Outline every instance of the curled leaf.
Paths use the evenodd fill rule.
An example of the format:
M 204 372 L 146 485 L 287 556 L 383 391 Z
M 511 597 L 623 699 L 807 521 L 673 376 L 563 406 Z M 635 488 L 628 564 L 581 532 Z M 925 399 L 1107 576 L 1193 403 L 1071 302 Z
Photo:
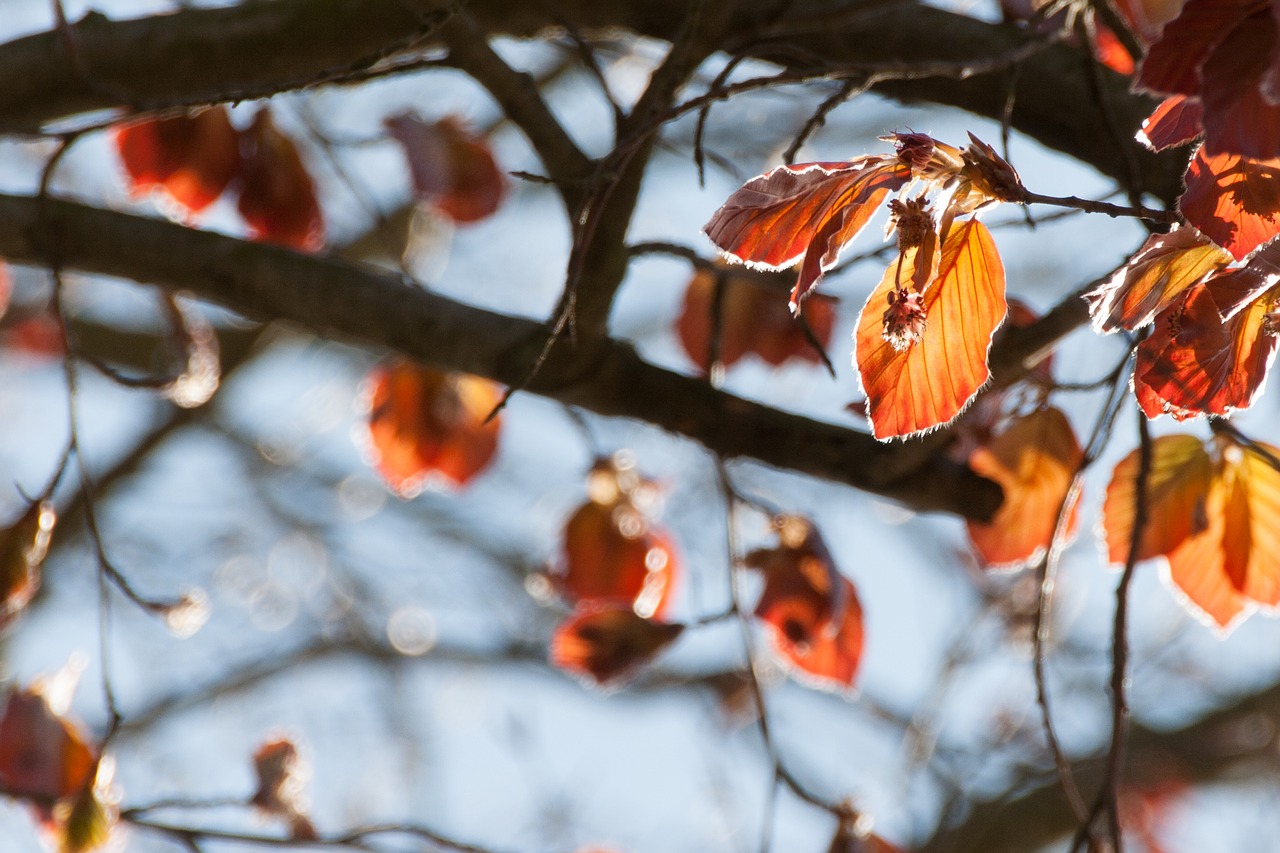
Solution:
M 891 266 L 863 308 L 856 331 L 856 362 L 868 403 L 869 419 L 876 438 L 884 439 L 909 436 L 951 423 L 965 408 L 990 376 L 987 358 L 993 335 L 1007 314 L 1003 268 L 992 238 L 983 224 L 970 219 L 952 228 L 943 247 L 936 274 L 912 307 L 919 317 L 904 316 L 908 336 L 901 340 L 889 323 L 905 310 L 894 296 L 913 275 L 915 252 L 907 252 Z
M 433 477 L 458 487 L 466 484 L 489 465 L 496 451 L 501 422 L 499 417 L 486 421 L 502 397 L 499 386 L 478 377 L 445 372 L 396 358 L 373 369 L 368 379 L 368 441 L 374 465 L 387 483 L 402 497 L 414 496 Z
M 848 689 L 853 685 L 860 663 L 864 641 L 862 609 L 852 582 L 840 574 L 819 534 L 810 522 L 797 516 L 778 519 L 780 544 L 776 548 L 752 552 L 744 560 L 745 565 L 760 571 L 764 577 L 764 588 L 754 613 L 766 627 L 770 642 L 782 658 L 794 667 L 803 680 L 825 689 Z
M 896 159 L 870 155 L 843 162 L 821 162 L 778 167 L 749 181 L 732 195 L 703 228 L 706 234 L 726 255 L 762 269 L 782 269 L 804 260 L 791 298 L 793 312 L 817 282 L 822 273 L 836 265 L 842 247 L 855 238 L 890 192 L 898 189 L 910 179 L 910 170 Z
M 456 222 L 469 223 L 485 218 L 497 210 L 505 193 L 506 182 L 485 139 L 472 133 L 459 118 L 449 116 L 434 122 L 427 122 L 412 112 L 386 118 L 385 124 L 392 137 L 401 145 L 407 159 L 416 195 Z
M 1107 334 L 1122 329 L 1135 330 L 1153 322 L 1156 315 L 1170 306 L 1189 288 L 1209 273 L 1229 263 L 1232 257 L 1193 228 L 1176 227 L 1168 233 L 1152 235 L 1136 255 L 1108 281 L 1086 296 L 1095 331 Z
M 986 446 L 978 448 L 970 457 L 969 465 L 977 474 L 1000 483 L 1005 498 L 991 523 L 966 522 L 970 541 L 987 566 L 994 568 L 1013 568 L 1035 561 L 1048 549 L 1057 526 L 1059 514 L 1083 457 L 1083 452 L 1069 422 L 1060 410 L 1049 407 L 1016 419 Z M 1078 502 L 1069 508 L 1067 535 L 1072 535 L 1078 522 Z
M 557 627 L 552 639 L 550 657 L 553 665 L 586 678 L 600 686 L 614 687 L 627 680 L 681 634 L 684 626 L 641 617 L 627 605 L 588 605 L 578 608 L 570 618 Z
M 241 184 L 238 208 L 254 239 L 280 244 L 304 251 L 317 251 L 324 245 L 324 224 L 313 181 L 295 142 L 276 127 L 268 108 L 262 108 L 243 135 L 243 160 L 240 171 Z

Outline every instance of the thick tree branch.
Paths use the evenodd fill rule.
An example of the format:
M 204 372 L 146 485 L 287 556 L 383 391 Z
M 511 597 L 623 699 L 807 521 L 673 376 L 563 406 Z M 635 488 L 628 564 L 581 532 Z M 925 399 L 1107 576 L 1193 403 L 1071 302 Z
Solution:
M 95 77 L 86 81 L 55 31 L 33 35 L 0 46 L 0 77 L 10 82 L 0 93 L 0 133 L 37 133 L 49 122 L 95 110 L 118 108 L 151 109 L 253 97 L 335 80 L 425 36 L 449 14 L 448 0 L 278 0 L 219 9 L 193 9 L 147 19 L 114 22 L 92 15 L 76 28 L 82 63 Z M 1009 54 L 1025 41 L 1025 32 L 910 3 L 871 5 L 856 14 L 836 15 L 820 0 L 792 2 L 785 24 L 771 24 L 777 0 L 739 0 L 714 4 L 725 49 L 803 68 L 891 62 L 962 62 Z M 1059 44 L 1035 53 L 1018 64 L 1012 126 L 1124 182 L 1129 169 L 1102 114 L 1077 49 Z M 651 0 L 640 4 L 616 0 L 561 0 L 557 8 L 581 28 L 623 27 L 654 38 L 674 39 L 687 10 L 687 0 Z M 901 100 L 921 100 L 951 105 L 999 120 L 1005 114 L 1006 96 L 1003 73 L 886 81 L 876 90 Z M 508 0 L 471 0 L 467 7 L 487 33 L 529 36 L 556 23 L 540 3 L 511 4 Z M 1135 147 L 1143 189 L 1170 203 L 1179 193 L 1183 159 L 1176 151 L 1154 156 Z M 1135 131 L 1154 103 L 1147 97 L 1128 94 L 1126 79 L 1108 72 L 1103 80 L 1121 128 Z
M 368 270 L 337 260 L 305 255 L 160 221 L 59 201 L 40 202 L 30 197 L 0 196 L 0 254 L 18 262 L 42 263 L 54 246 L 66 267 L 127 278 L 193 294 L 255 319 L 290 321 L 325 334 L 364 344 L 390 348 L 415 358 L 511 384 L 522 380 L 548 332 L 546 325 L 461 304 L 409 285 L 394 275 Z M 750 457 L 768 464 L 843 483 L 902 502 L 917 509 L 945 511 L 969 517 L 989 518 L 1001 501 L 999 486 L 936 454 L 904 471 L 894 458 L 910 444 L 882 445 L 867 434 L 778 411 L 713 389 L 705 383 L 643 362 L 631 347 L 609 339 L 582 336 L 575 345 L 561 343 L 527 390 L 609 416 L 637 418 L 696 440 L 727 457 Z

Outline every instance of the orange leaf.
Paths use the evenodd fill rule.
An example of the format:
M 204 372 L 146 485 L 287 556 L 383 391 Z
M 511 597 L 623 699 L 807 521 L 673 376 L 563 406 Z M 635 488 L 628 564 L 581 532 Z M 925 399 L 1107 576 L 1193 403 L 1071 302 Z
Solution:
M 41 580 L 41 564 L 47 552 L 55 519 L 52 503 L 36 501 L 30 504 L 22 516 L 0 533 L 0 626 L 4 626 L 26 607 L 39 588 Z
M 1274 466 L 1280 463 L 1280 448 L 1258 443 L 1254 449 L 1219 436 L 1214 453 L 1206 452 L 1196 439 L 1186 436 L 1171 436 L 1155 441 L 1149 486 L 1151 521 L 1143 536 L 1139 557 L 1143 559 L 1163 553 L 1169 558 L 1169 578 L 1194 609 L 1227 631 L 1256 605 L 1273 608 L 1280 604 L 1280 472 Z M 1138 464 L 1135 451 L 1116 468 L 1104 510 L 1109 556 L 1113 561 L 1120 562 L 1127 553 L 1133 522 L 1133 499 Z
M 324 225 L 313 182 L 294 141 L 277 129 L 267 108 L 262 108 L 244 134 L 245 149 L 241 171 L 241 185 L 238 208 L 254 239 L 285 245 L 299 250 L 316 251 L 324 245 Z
M 980 222 L 970 220 L 952 228 L 943 247 L 936 276 L 920 297 L 924 326 L 917 339 L 907 341 L 902 349 L 886 338 L 886 311 L 899 281 L 911 281 L 913 250 L 891 265 L 863 308 L 856 334 L 856 358 L 874 435 L 881 439 L 908 436 L 948 424 L 963 411 L 990 376 L 987 359 L 992 337 L 1007 313 L 1003 267 L 989 232 Z
M 1203 112 L 1198 99 L 1189 98 L 1183 95 L 1176 95 L 1165 99 L 1144 122 L 1136 137 L 1142 144 L 1155 151 L 1159 151 L 1189 143 L 1203 132 Z
M 565 525 L 561 561 L 553 574 L 554 580 L 571 601 L 621 604 L 632 607 L 641 617 L 660 615 L 668 602 L 678 569 L 678 561 L 669 537 L 662 531 L 654 528 L 638 500 L 653 485 L 638 479 L 633 470 L 620 468 L 605 460 L 592 471 L 588 484 L 591 499 L 579 507 Z
M 756 267 L 779 270 L 803 260 L 800 275 L 791 297 L 793 310 L 816 284 L 821 274 L 834 266 L 844 245 L 856 237 L 888 193 L 903 186 L 910 177 L 910 169 L 895 158 L 870 155 L 843 162 L 822 162 L 779 167 L 755 178 L 733 193 L 703 228 L 706 234 L 725 254 Z
M 1155 332 L 1138 346 L 1134 374 L 1134 390 L 1148 418 L 1168 412 L 1180 420 L 1203 414 L 1223 415 L 1250 406 L 1263 383 L 1276 353 L 1276 331 L 1273 313 L 1275 275 L 1250 266 L 1213 275 L 1157 317 Z M 1259 255 L 1259 266 L 1266 266 L 1266 257 Z
M 369 378 L 368 437 L 373 463 L 388 484 L 401 496 L 413 496 L 434 476 L 456 486 L 465 485 L 489 464 L 497 448 L 500 417 L 484 422 L 502 397 L 499 386 L 478 377 L 444 372 L 402 360 L 393 360 L 374 369 Z
M 1207 239 L 1194 228 L 1176 226 L 1170 232 L 1151 236 L 1140 250 L 1110 280 L 1085 297 L 1089 302 L 1095 332 L 1108 333 L 1122 329 L 1134 330 L 1152 323 L 1158 313 L 1168 307 L 1185 291 L 1210 272 L 1230 262 L 1230 255 Z
M 716 304 L 717 281 L 722 281 L 724 289 L 719 306 L 721 312 L 719 362 L 727 367 L 747 353 L 755 353 L 767 363 L 777 366 L 793 358 L 819 363 L 821 356 L 806 337 L 800 325 L 789 309 L 785 293 L 771 290 L 744 276 L 725 271 L 719 274 L 700 268 L 690 280 L 681 314 L 677 321 L 677 331 L 685 352 L 704 373 L 710 369 L 710 349 Z M 808 299 L 802 306 L 803 315 L 817 339 L 824 347 L 829 343 L 835 317 L 834 300 L 824 296 Z
M 231 125 L 226 108 L 219 106 L 190 115 L 148 120 L 124 125 L 113 132 L 113 140 L 128 177 L 131 192 L 135 195 L 154 190 L 162 190 L 177 203 L 193 214 L 200 212 L 221 195 L 240 168 L 239 134 Z
M 669 645 L 683 632 L 684 626 L 643 618 L 630 607 L 623 605 L 587 605 L 579 607 L 571 617 L 556 628 L 551 643 L 550 659 L 554 666 L 586 678 L 600 686 L 613 687 L 633 677 L 636 671 Z
M 1151 443 L 1151 460 L 1147 478 L 1147 520 L 1138 549 L 1137 560 L 1143 560 L 1169 554 L 1190 537 L 1202 532 L 1206 523 L 1205 503 L 1214 475 L 1214 465 L 1201 440 L 1191 435 L 1178 434 L 1157 437 Z M 1102 511 L 1108 560 L 1118 565 L 1126 562 L 1131 544 L 1136 507 L 1139 450 L 1134 450 L 1114 468 Z
M 985 447 L 978 448 L 970 457 L 969 464 L 976 473 L 1000 484 L 1004 492 L 1004 500 L 991 523 L 967 522 L 967 529 L 971 543 L 987 565 L 993 568 L 1013 568 L 1038 559 L 1050 545 L 1062 505 L 1083 457 L 1083 452 L 1065 415 L 1056 408 L 1045 408 L 1015 420 Z M 1070 508 L 1067 535 L 1073 535 L 1078 519 L 1078 502 Z
M 838 572 L 823 541 L 811 523 L 796 517 L 785 517 L 778 521 L 781 542 L 777 548 L 753 552 L 744 559 L 745 564 L 762 572 L 766 583 L 754 613 L 766 626 L 771 643 L 783 659 L 798 669 L 803 681 L 813 681 L 823 689 L 846 689 L 852 686 L 858 670 L 864 643 L 862 610 L 852 583 Z
M 461 120 L 451 115 L 430 124 L 412 112 L 386 118 L 385 124 L 392 137 L 400 143 L 406 155 L 416 194 L 456 222 L 469 223 L 485 218 L 496 211 L 506 190 L 505 176 L 498 167 L 487 141 L 471 132 Z
M 1178 209 L 1190 223 L 1239 260 L 1280 232 L 1280 159 L 1257 160 L 1234 154 L 1209 154 L 1201 145 L 1190 164 L 1185 177 L 1186 190 L 1178 201 Z

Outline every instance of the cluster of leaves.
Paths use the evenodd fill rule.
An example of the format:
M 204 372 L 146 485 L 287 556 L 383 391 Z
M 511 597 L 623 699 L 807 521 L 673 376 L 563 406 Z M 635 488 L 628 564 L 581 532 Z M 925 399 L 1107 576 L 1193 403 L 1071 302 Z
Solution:
M 226 192 L 237 196 L 237 209 L 253 239 L 277 243 L 305 251 L 318 251 L 325 243 L 324 220 L 313 178 L 295 141 L 278 127 L 269 107 L 261 107 L 245 129 L 236 128 L 226 107 L 218 106 L 190 114 L 143 120 L 116 128 L 113 138 L 133 195 L 161 192 L 182 219 L 195 218 Z M 473 135 L 461 120 L 451 116 L 430 123 L 413 114 L 400 114 L 386 119 L 387 131 L 404 149 L 417 198 L 457 223 L 470 223 L 488 216 L 499 207 L 506 183 L 485 141 Z

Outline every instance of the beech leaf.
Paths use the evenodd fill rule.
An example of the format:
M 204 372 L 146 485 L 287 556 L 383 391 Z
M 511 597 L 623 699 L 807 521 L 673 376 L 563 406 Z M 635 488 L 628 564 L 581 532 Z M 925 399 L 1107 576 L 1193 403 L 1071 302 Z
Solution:
M 919 297 L 924 322 L 917 338 L 900 347 L 886 338 L 886 312 L 899 281 L 911 281 L 914 252 L 909 251 L 890 267 L 862 310 L 856 333 L 856 362 L 868 403 L 869 418 L 874 435 L 881 439 L 909 436 L 951 423 L 968 405 L 990 376 L 987 360 L 993 335 L 1007 314 L 1003 268 L 990 233 L 981 223 L 970 219 L 952 228 L 943 247 L 935 278 Z
M 751 180 L 731 195 L 704 227 L 704 232 L 726 255 L 760 269 L 782 269 L 804 260 L 791 299 L 793 311 L 815 285 L 822 273 L 836 265 L 842 246 L 854 239 L 889 193 L 900 188 L 910 179 L 910 169 L 895 158 L 869 155 L 842 162 L 820 162 L 778 167 Z
M 386 119 L 385 124 L 390 134 L 401 146 L 406 156 L 415 192 L 421 198 L 457 223 L 470 223 L 487 217 L 498 209 L 506 190 L 506 181 L 486 140 L 470 131 L 460 119 L 451 115 L 431 123 L 412 113 L 403 113 Z
M 1155 151 L 1159 151 L 1189 143 L 1203 132 L 1203 111 L 1198 100 L 1182 95 L 1176 95 L 1165 99 L 1144 122 L 1136 137 L 1142 144 Z
M 985 447 L 980 447 L 970 456 L 969 463 L 974 472 L 1000 484 L 1005 498 L 991 523 L 967 522 L 968 535 L 976 551 L 990 568 L 1015 568 L 1037 560 L 1048 549 L 1057 525 L 1059 513 L 1084 454 L 1068 420 L 1060 410 L 1049 407 L 1017 418 Z M 1078 505 L 1077 501 L 1070 509 L 1067 536 L 1073 535 L 1078 522 Z
M 313 180 L 294 141 L 276 127 L 269 109 L 262 108 L 244 134 L 238 210 L 248 226 L 254 239 L 280 244 L 304 251 L 317 251 L 324 245 L 324 224 Z
M 1109 280 L 1087 296 L 1095 332 L 1108 333 L 1122 329 L 1135 330 L 1153 322 L 1157 314 L 1170 306 L 1188 289 L 1207 274 L 1231 261 L 1230 254 L 1207 239 L 1194 228 L 1176 227 L 1168 233 L 1152 235 L 1138 252 Z
M 112 134 L 112 140 L 126 172 L 131 193 L 135 196 L 154 191 L 161 191 L 187 213 L 196 214 L 203 210 L 222 194 L 240 169 L 240 136 L 232 125 L 226 107 L 218 106 L 194 114 L 139 121 L 118 127 Z
M 1188 221 L 1216 243 L 1229 251 L 1236 260 L 1243 260 L 1248 254 L 1280 233 L 1280 159 L 1257 160 L 1234 154 L 1210 155 L 1202 145 L 1190 163 L 1185 177 L 1186 190 L 1178 201 L 1178 208 Z
M 570 618 L 557 627 L 552 639 L 550 657 L 553 665 L 587 679 L 598 686 L 614 688 L 634 676 L 639 669 L 679 637 L 685 626 L 645 618 L 636 614 L 631 607 L 623 605 L 586 605 L 578 608 Z

